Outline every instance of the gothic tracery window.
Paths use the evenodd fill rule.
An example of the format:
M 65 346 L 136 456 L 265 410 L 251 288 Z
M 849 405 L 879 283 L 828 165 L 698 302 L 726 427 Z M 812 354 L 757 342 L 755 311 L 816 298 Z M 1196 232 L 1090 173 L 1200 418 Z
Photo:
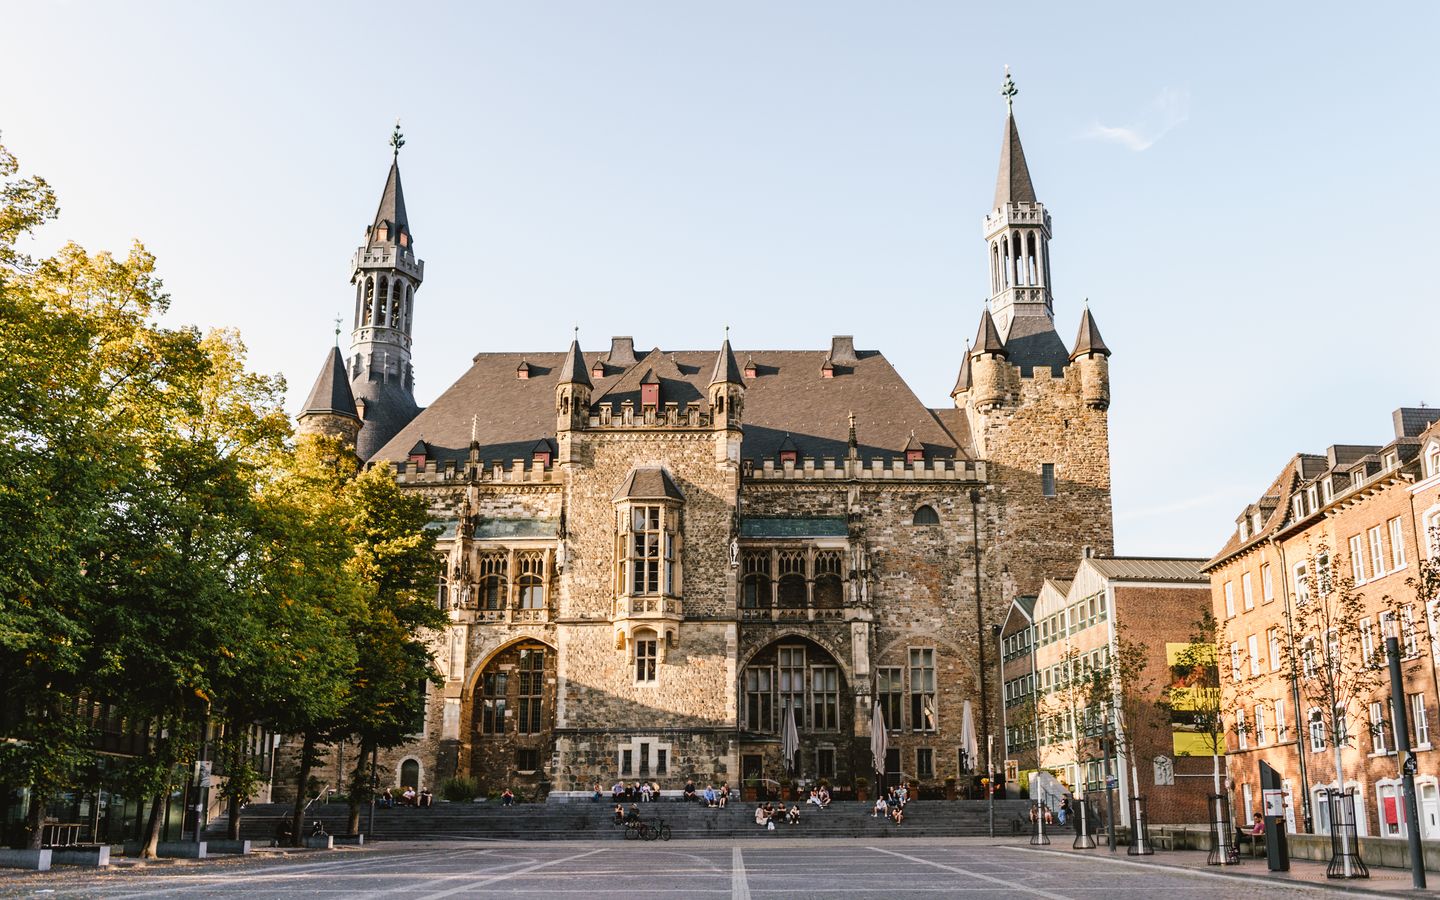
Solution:
M 805 555 L 803 551 L 782 551 L 778 557 L 779 575 L 778 605 L 782 608 L 803 608 L 806 604 L 807 586 L 805 572 Z
M 481 556 L 479 562 L 479 571 L 480 607 L 486 610 L 498 610 L 506 608 L 508 589 L 508 559 L 504 553 L 488 553 Z
M 772 600 L 772 594 L 769 551 L 745 552 L 743 559 L 743 573 L 742 606 L 750 609 L 770 607 Z
M 816 553 L 814 561 L 815 568 L 814 599 L 816 608 L 835 609 L 841 607 L 843 602 L 843 584 L 841 575 L 842 555 L 840 551 L 822 551 Z
M 544 582 L 544 553 L 537 551 L 526 551 L 518 555 L 519 573 L 518 585 L 519 591 L 519 604 L 521 609 L 541 609 L 545 607 L 546 586 Z

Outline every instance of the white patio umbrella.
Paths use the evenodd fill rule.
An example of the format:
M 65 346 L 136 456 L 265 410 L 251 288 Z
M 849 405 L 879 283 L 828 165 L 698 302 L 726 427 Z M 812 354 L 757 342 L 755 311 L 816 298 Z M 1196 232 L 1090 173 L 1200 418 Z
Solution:
M 885 760 L 887 753 L 887 734 L 884 716 L 881 704 L 877 701 L 874 705 L 872 717 L 872 730 L 871 747 L 874 771 L 881 776 L 882 781 L 885 771 Z
M 799 749 L 798 731 L 796 725 L 793 706 L 787 703 L 785 709 L 782 731 L 782 753 L 786 771 L 793 773 L 795 766 L 795 757 Z
M 963 702 L 962 713 L 962 719 L 960 736 L 962 748 L 966 754 L 966 758 L 972 770 L 977 766 L 978 745 L 973 716 L 971 703 L 968 699 Z

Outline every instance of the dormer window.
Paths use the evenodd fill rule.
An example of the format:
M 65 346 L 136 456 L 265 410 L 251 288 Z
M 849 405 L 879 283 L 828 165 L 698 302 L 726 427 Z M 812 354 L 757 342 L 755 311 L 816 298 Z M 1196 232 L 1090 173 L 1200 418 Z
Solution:
M 758 370 L 753 357 L 747 356 L 743 370 L 744 377 L 748 379 L 753 379 L 757 377 Z
M 821 369 L 821 377 L 825 379 L 830 379 L 834 377 L 835 372 L 835 368 L 830 359 L 828 357 L 823 363 Z
M 1364 484 L 1366 480 L 1366 473 L 1364 467 L 1360 466 L 1351 471 L 1351 489 L 1358 488 Z
M 782 466 L 787 463 L 794 464 L 798 464 L 798 449 L 788 433 L 779 448 L 778 453 L 778 457 L 779 461 Z
M 1242 518 L 1239 523 L 1239 540 L 1243 542 L 1248 540 L 1250 535 L 1249 524 L 1248 519 Z
M 1322 494 L 1324 502 L 1328 504 L 1333 497 L 1332 478 L 1327 478 L 1322 484 Z
M 1304 497 L 1302 494 L 1296 494 L 1292 499 L 1292 515 L 1297 520 L 1303 518 L 1305 514 Z
M 541 440 L 536 444 L 532 450 L 532 458 L 535 465 L 541 468 L 546 468 L 551 464 L 553 457 L 551 446 L 547 440 Z
M 524 380 L 529 380 L 531 373 L 531 368 L 527 361 L 522 360 L 520 364 L 517 366 L 516 375 L 517 379 Z
M 651 369 L 643 378 L 640 386 L 641 402 L 641 407 L 658 407 L 660 394 L 660 381 Z
M 1252 517 L 1252 531 L 1257 534 L 1261 531 L 1262 525 L 1262 514 L 1257 510 Z
M 430 449 L 427 443 L 423 439 L 418 441 L 410 450 L 408 456 L 408 462 L 418 465 L 423 465 L 429 457 Z
M 924 458 L 924 451 L 923 446 L 916 438 L 912 429 L 907 443 L 904 448 L 905 461 L 908 463 L 923 462 Z
M 597 359 L 592 368 L 591 374 L 593 378 L 601 378 L 605 376 L 605 366 L 603 362 Z
M 1317 488 L 1314 484 L 1307 488 L 1306 495 L 1309 510 L 1313 513 L 1320 507 Z
M 1431 443 L 1426 456 L 1426 475 L 1431 476 L 1440 475 L 1440 441 Z
M 1386 453 L 1383 458 L 1383 464 L 1384 470 L 1388 471 L 1397 467 L 1398 463 L 1398 456 L 1396 452 L 1392 451 Z

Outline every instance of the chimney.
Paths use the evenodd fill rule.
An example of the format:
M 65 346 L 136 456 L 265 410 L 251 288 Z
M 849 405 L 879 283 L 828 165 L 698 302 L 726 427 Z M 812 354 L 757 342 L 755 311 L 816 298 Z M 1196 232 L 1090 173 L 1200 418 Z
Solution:
M 612 340 L 610 351 L 605 360 L 608 364 L 621 367 L 628 367 L 633 365 L 637 362 L 634 352 L 634 342 L 631 336 L 614 336 Z
M 847 365 L 859 362 L 854 347 L 853 335 L 837 335 L 832 337 L 832 345 L 829 356 L 830 361 L 836 364 Z

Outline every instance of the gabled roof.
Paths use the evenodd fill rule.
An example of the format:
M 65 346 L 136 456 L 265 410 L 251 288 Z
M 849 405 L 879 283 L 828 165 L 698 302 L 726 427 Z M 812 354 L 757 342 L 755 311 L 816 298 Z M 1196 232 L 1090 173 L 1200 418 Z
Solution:
M 1091 557 L 1081 563 L 1089 565 L 1104 578 L 1111 581 L 1134 581 L 1190 583 L 1198 585 L 1209 585 L 1208 577 L 1201 571 L 1208 560 L 1197 558 L 1100 557 Z
M 908 440 L 903 449 L 906 452 L 919 451 L 923 451 L 923 445 L 917 440 L 912 429 Z
M 359 420 L 353 394 L 350 388 L 344 361 L 338 347 L 333 347 L 329 352 L 300 416 L 315 414 L 336 414 Z
M 972 445 L 964 410 L 927 408 L 880 352 L 860 350 L 854 363 L 838 368 L 834 378 L 823 379 L 818 368 L 830 350 L 758 350 L 749 351 L 756 364 L 757 377 L 747 380 L 741 458 L 755 460 L 773 459 L 785 435 L 790 434 L 808 457 L 844 459 L 848 452 L 848 414 L 855 412 L 861 460 L 898 458 L 912 429 L 932 458 L 967 458 Z M 476 436 L 482 461 L 527 459 L 536 440 L 555 437 L 554 389 L 560 382 L 564 354 L 557 352 L 477 353 L 468 370 L 372 458 L 401 462 L 411 444 L 423 435 L 432 448 L 433 459 L 462 461 L 467 457 L 473 417 L 477 418 Z M 593 382 L 592 411 L 601 403 L 610 403 L 617 416 L 625 398 L 639 406 L 639 381 L 648 369 L 653 369 L 667 401 L 705 406 L 715 350 L 653 351 L 623 370 L 611 367 Z M 515 378 L 516 367 L 523 358 L 532 366 L 529 379 Z
M 1007 116 L 994 204 L 995 208 L 1001 208 L 1008 203 L 1037 203 L 1036 197 L 1013 114 Z
M 1083 313 L 1074 349 L 1069 357 L 1073 360 L 1087 354 L 1111 355 L 1111 352 L 1103 340 L 1087 305 Z
M 660 466 L 641 466 L 632 468 L 614 495 L 613 500 L 633 500 L 666 499 L 683 501 L 684 497 L 667 470 Z
M 1262 510 L 1270 506 L 1270 512 L 1261 523 L 1261 528 L 1251 533 L 1248 539 L 1241 541 L 1238 527 L 1219 552 L 1204 565 L 1206 572 L 1242 550 L 1267 540 L 1287 524 L 1290 512 L 1289 498 L 1304 478 L 1303 472 L 1308 464 L 1313 464 L 1313 458 L 1303 454 L 1294 455 L 1255 504 Z

